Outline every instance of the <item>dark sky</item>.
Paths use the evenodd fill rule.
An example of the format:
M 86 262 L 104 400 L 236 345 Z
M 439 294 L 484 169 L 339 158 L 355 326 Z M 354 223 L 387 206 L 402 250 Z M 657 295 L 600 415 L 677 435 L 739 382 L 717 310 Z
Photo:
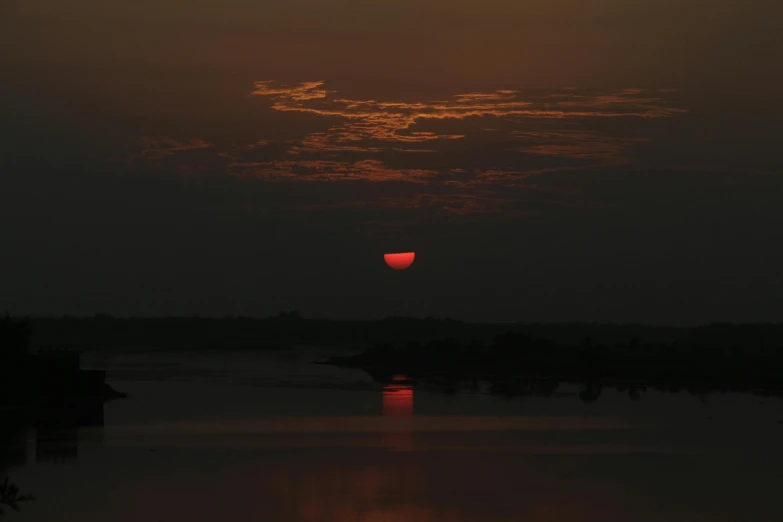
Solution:
M 266 315 L 297 308 L 306 316 L 367 318 L 406 314 L 489 320 L 586 320 L 692 324 L 715 320 L 776 321 L 783 319 L 783 101 L 783 36 L 779 28 L 783 7 L 779 0 L 375 0 L 208 0 L 68 0 L 0 0 L 0 216 L 3 226 L 0 259 L 0 306 L 19 314 L 83 314 Z M 416 250 L 417 261 L 408 271 L 394 272 L 383 264 L 383 252 Z

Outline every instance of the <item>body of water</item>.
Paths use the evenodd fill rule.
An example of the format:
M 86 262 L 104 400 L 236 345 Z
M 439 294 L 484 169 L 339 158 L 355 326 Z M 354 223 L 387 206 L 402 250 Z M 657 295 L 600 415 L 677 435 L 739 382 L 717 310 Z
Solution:
M 778 520 L 781 506 L 778 493 L 783 481 L 783 413 L 779 400 L 737 395 L 695 396 L 648 391 L 637 401 L 620 392 L 605 391 L 596 403 L 579 401 L 577 389 L 562 388 L 550 397 L 506 399 L 478 391 L 448 395 L 405 384 L 380 385 L 362 372 L 312 364 L 332 352 L 316 348 L 274 352 L 152 352 L 86 354 L 85 365 L 107 369 L 112 384 L 130 397 L 105 404 L 102 425 L 65 428 L 26 427 L 5 438 L 6 468 L 21 490 L 38 498 L 7 518 L 22 521 L 270 521 L 290 522 L 405 521 L 693 521 Z

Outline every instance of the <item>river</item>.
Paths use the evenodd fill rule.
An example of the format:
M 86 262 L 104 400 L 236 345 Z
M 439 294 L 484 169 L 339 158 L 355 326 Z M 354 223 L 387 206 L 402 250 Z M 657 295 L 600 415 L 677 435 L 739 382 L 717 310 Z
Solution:
M 728 394 L 699 397 L 648 390 L 636 401 L 627 394 L 605 389 L 596 402 L 580 401 L 577 389 L 561 388 L 547 397 L 504 398 L 478 390 L 447 394 L 401 383 L 382 386 L 363 373 L 313 363 L 335 352 L 320 347 L 270 352 L 93 352 L 84 354 L 84 367 L 105 369 L 112 385 L 130 397 L 105 403 L 102 421 L 71 428 L 28 426 L 2 438 L 7 472 L 22 491 L 37 497 L 5 515 L 8 520 L 39 522 L 223 521 L 304 522 L 497 522 L 525 520 L 529 522 L 700 521 L 780 521 L 783 476 L 783 411 L 780 399 Z

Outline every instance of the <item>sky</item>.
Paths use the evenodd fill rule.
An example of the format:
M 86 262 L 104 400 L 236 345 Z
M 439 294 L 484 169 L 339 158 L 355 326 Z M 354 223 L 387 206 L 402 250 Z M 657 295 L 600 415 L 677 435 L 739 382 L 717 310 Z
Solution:
M 0 307 L 18 314 L 223 315 L 263 316 L 294 308 L 307 317 L 375 318 L 399 314 L 495 321 L 610 321 L 685 325 L 716 321 L 780 321 L 783 316 L 783 163 L 779 152 L 783 143 L 783 37 L 778 27 L 783 5 L 776 0 L 383 0 L 369 1 L 173 0 L 0 0 L 0 218 L 3 228 L 0 256 Z M 383 253 L 416 251 L 414 266 L 395 272 L 383 263 Z

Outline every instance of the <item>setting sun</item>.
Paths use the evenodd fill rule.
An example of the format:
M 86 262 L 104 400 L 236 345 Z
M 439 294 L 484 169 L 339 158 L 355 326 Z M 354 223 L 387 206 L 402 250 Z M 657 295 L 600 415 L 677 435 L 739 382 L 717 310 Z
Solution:
M 409 252 L 405 253 L 390 253 L 384 255 L 384 259 L 388 266 L 396 270 L 402 270 L 411 266 L 415 258 L 415 252 Z

